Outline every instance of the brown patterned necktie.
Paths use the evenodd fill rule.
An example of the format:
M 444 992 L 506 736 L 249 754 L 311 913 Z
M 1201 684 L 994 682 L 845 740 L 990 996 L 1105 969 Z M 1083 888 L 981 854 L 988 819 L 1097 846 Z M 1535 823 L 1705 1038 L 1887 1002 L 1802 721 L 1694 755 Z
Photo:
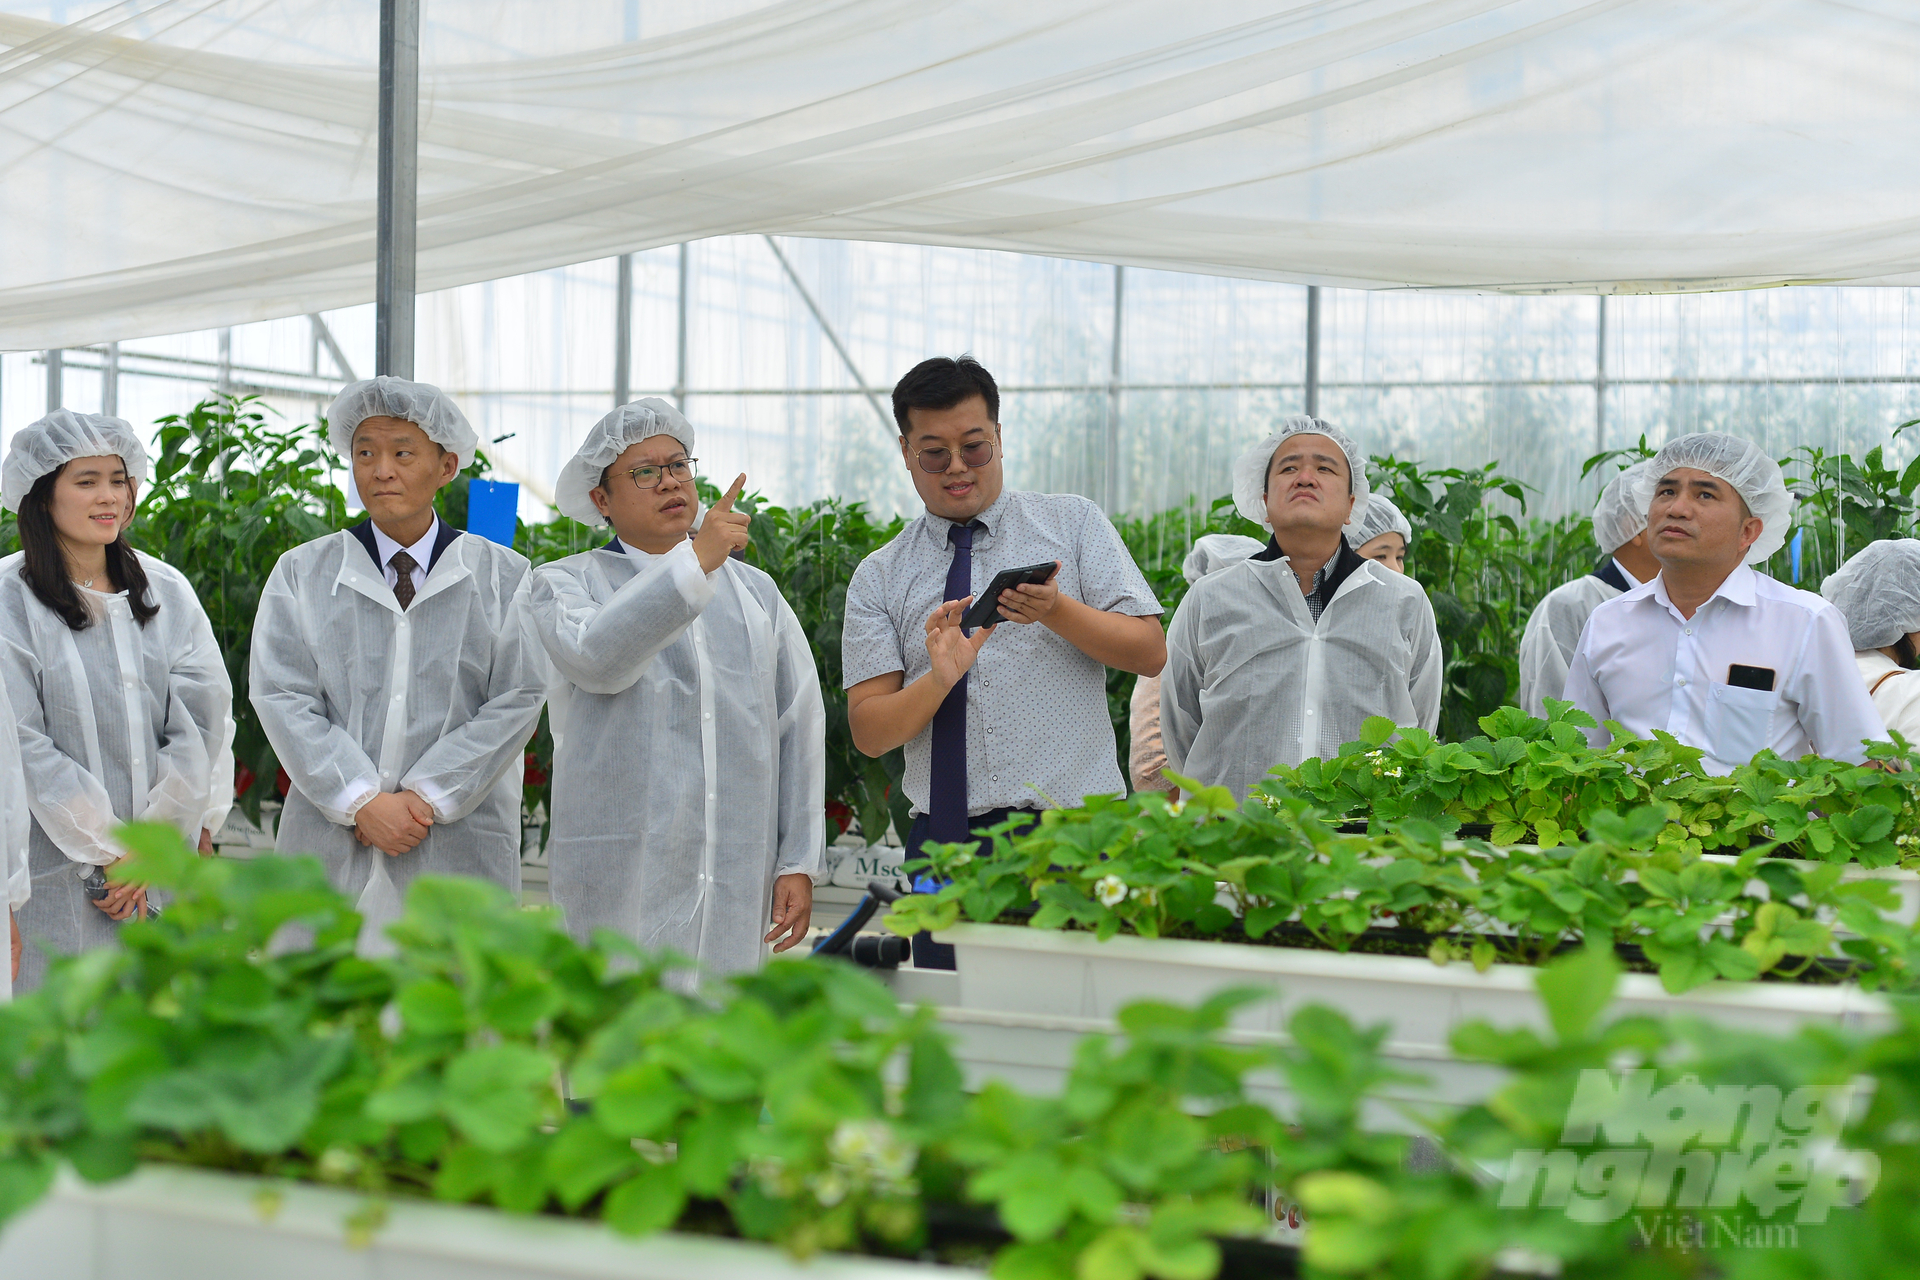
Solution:
M 397 572 L 397 580 L 393 588 L 397 601 L 404 612 L 409 608 L 415 596 L 415 587 L 412 576 L 413 571 L 418 567 L 416 562 L 406 550 L 399 550 L 391 557 L 389 563 Z

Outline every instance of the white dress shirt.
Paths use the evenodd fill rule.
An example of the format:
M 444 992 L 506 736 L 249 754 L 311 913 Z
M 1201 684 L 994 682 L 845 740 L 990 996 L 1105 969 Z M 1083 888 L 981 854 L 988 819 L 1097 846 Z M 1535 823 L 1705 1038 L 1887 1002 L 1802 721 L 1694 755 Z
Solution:
M 1595 608 L 1578 644 L 1566 680 L 1565 697 L 1603 724 L 1612 719 L 1642 737 L 1660 729 L 1707 752 L 1703 765 L 1724 774 L 1767 747 L 1788 760 L 1811 753 L 1858 762 L 1864 759 L 1863 739 L 1886 740 L 1886 731 L 1861 679 L 1843 616 L 1821 597 L 1787 586 L 1741 565 L 1688 620 L 1669 600 L 1663 575 Z M 1761 690 L 1728 684 L 1730 668 L 1736 664 L 1773 670 L 1773 689 Z M 1609 736 L 1604 727 L 1587 733 L 1594 746 L 1604 745 Z
M 416 567 L 411 573 L 415 594 L 419 594 L 424 588 L 440 526 L 436 513 L 423 538 L 411 546 L 404 547 L 382 531 L 376 523 L 372 526 L 380 562 L 389 588 L 397 587 L 398 573 L 391 563 L 392 557 L 403 549 L 414 559 Z

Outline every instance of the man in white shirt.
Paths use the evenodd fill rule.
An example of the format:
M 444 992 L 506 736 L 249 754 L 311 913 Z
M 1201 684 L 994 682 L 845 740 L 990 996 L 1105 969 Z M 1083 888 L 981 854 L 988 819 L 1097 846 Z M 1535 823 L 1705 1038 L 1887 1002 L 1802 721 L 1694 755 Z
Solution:
M 1618 473 L 1604 486 L 1592 515 L 1593 537 L 1605 556 L 1590 574 L 1558 587 L 1543 597 L 1528 619 L 1519 650 L 1519 705 L 1531 715 L 1545 717 L 1545 698 L 1561 698 L 1572 657 L 1589 617 L 1597 606 L 1649 581 L 1659 573 L 1660 565 L 1648 547 L 1645 506 L 1636 504 L 1637 487 L 1648 480 L 1653 461 L 1647 458 Z
M 1661 568 L 1658 577 L 1596 607 L 1576 649 L 1565 687 L 1566 697 L 1602 724 L 1612 720 L 1639 736 L 1661 729 L 1706 752 L 1705 767 L 1727 773 L 1765 748 L 1788 760 L 1809 754 L 1862 762 L 1864 739 L 1886 739 L 1885 731 L 1858 676 L 1844 617 L 1821 597 L 1779 583 L 1753 570 L 1785 542 L 1792 502 L 1777 466 L 1758 445 L 1730 435 L 1705 433 L 1684 436 L 1661 449 L 1636 501 L 1646 504 L 1650 547 Z M 1595 746 L 1608 740 L 1602 728 L 1587 732 Z

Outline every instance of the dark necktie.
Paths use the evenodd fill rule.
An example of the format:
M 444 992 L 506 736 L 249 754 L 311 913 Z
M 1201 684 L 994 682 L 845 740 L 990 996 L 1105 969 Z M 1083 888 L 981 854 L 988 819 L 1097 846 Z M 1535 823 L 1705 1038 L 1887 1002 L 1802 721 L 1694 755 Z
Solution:
M 933 717 L 929 785 L 929 838 L 937 842 L 963 841 L 968 835 L 968 794 L 966 708 L 968 678 L 964 674 L 950 691 Z M 944 599 L 951 602 L 971 594 L 972 543 L 978 521 L 966 525 L 949 527 L 948 538 L 955 549 L 946 582 Z
M 406 550 L 399 550 L 391 557 L 389 563 L 397 572 L 397 580 L 393 588 L 397 601 L 404 612 L 409 608 L 415 596 L 415 589 L 412 573 L 418 567 L 417 563 Z

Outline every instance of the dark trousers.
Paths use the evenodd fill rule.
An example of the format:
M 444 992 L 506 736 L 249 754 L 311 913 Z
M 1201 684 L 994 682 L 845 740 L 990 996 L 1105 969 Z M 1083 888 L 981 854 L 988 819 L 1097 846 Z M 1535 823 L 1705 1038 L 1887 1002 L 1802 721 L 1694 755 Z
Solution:
M 953 970 L 956 966 L 954 946 L 936 942 L 930 933 L 923 931 L 912 938 L 912 959 L 916 968 Z M 1027 815 L 1028 819 L 1017 832 L 1023 834 L 1038 824 L 1039 810 L 999 808 L 968 819 L 970 833 L 977 834 L 1000 824 L 1017 815 Z M 929 837 L 930 816 L 918 813 L 913 819 L 906 839 L 904 862 L 921 858 L 921 849 Z M 923 874 L 914 879 L 915 892 L 934 892 L 940 885 Z M 983 854 L 991 847 L 991 840 L 983 837 L 978 843 Z

